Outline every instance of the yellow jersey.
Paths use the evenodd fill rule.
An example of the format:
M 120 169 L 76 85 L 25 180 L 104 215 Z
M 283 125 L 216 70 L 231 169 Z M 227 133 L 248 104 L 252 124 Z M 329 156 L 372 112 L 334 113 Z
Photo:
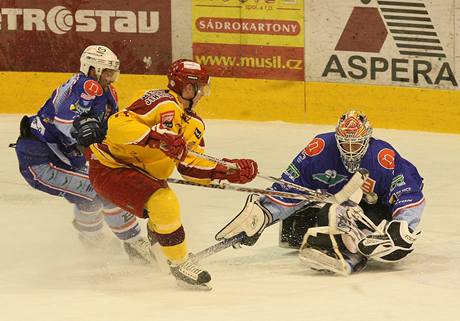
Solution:
M 158 179 L 167 179 L 176 167 L 185 179 L 204 184 L 210 183 L 217 163 L 189 154 L 180 162 L 165 155 L 160 149 L 151 147 L 146 142 L 154 125 L 161 124 L 170 131 L 183 136 L 190 150 L 200 153 L 204 153 L 204 141 L 205 123 L 192 111 L 184 110 L 175 93 L 167 90 L 149 90 L 140 98 L 125 109 L 111 116 L 108 121 L 108 130 L 104 141 L 99 144 L 94 144 L 90 146 L 92 153 L 97 160 L 104 165 L 111 168 L 130 167 L 137 168 Z

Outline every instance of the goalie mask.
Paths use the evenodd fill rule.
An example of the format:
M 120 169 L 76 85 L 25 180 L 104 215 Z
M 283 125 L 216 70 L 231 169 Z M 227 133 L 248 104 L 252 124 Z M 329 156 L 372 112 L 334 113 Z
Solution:
M 104 46 L 98 45 L 91 45 L 86 48 L 83 52 L 80 59 L 80 71 L 87 76 L 91 66 L 95 69 L 96 76 L 98 81 L 99 81 L 103 72 L 105 71 L 106 80 L 111 83 L 115 82 L 118 79 L 119 73 L 120 62 L 116 55 L 108 48 Z
M 356 172 L 359 168 L 360 163 L 368 148 L 370 139 L 372 134 L 372 127 L 364 113 L 357 111 L 349 111 L 341 116 L 337 124 L 335 135 L 336 140 L 342 161 L 346 169 L 351 173 Z
M 195 89 L 195 97 L 203 95 L 208 96 L 210 93 L 210 77 L 206 70 L 198 63 L 191 60 L 184 59 L 180 59 L 173 62 L 170 66 L 167 73 L 168 81 L 168 88 L 180 95 L 187 84 L 192 84 Z

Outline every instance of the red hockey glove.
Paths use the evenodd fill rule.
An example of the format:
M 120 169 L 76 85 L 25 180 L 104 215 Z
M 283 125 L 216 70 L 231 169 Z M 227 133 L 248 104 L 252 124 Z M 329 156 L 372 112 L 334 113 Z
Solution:
M 253 180 L 256 176 L 258 172 L 258 166 L 256 162 L 252 160 L 248 159 L 222 159 L 226 162 L 236 164 L 238 168 L 234 169 L 228 168 L 222 165 L 216 165 L 216 174 L 214 178 L 221 179 L 225 179 L 232 183 L 244 184 L 249 182 Z
M 187 145 L 185 140 L 182 135 L 180 135 L 168 130 L 160 124 L 152 127 L 152 129 L 150 133 L 148 142 L 149 146 L 153 147 L 158 148 L 169 157 L 175 159 L 182 161 L 184 160 L 187 154 Z

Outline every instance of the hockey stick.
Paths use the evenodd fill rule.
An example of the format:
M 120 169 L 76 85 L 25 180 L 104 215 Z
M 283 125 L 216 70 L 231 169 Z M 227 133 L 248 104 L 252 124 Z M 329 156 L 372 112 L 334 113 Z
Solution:
M 284 185 L 298 190 L 304 192 L 320 197 L 327 197 L 332 195 L 328 193 L 321 193 L 303 186 L 298 185 L 294 183 L 286 181 L 280 178 L 277 178 L 273 176 L 263 174 L 259 172 L 256 176 L 266 180 Z M 225 161 L 209 155 L 199 153 L 189 149 L 187 152 L 197 157 L 218 163 L 231 169 L 236 169 L 238 168 L 236 164 Z
M 166 180 L 170 183 L 208 188 L 214 189 L 229 190 L 248 193 L 258 193 L 256 194 L 275 196 L 284 198 L 301 200 L 305 201 L 314 202 L 328 202 L 328 201 L 314 195 L 300 194 L 295 193 L 278 191 L 262 189 L 258 188 L 254 188 L 239 186 L 234 185 L 225 183 L 217 184 L 212 184 L 206 185 L 184 180 L 180 179 L 169 178 Z
M 192 149 L 188 148 L 187 151 L 187 153 L 192 155 L 196 157 L 211 161 L 227 167 L 227 168 L 234 169 L 238 169 L 238 167 L 236 164 L 224 161 L 224 160 L 211 156 L 193 151 Z
M 194 254 L 192 252 L 191 257 L 191 258 L 195 263 L 210 256 L 220 252 L 227 248 L 239 243 L 245 238 L 245 233 L 243 232 L 239 234 L 232 237 L 233 238 L 225 239 L 209 247 Z M 272 226 L 279 221 L 275 221 L 266 227 Z
M 245 234 L 241 233 L 232 238 L 224 240 L 209 247 L 194 254 L 191 254 L 191 260 L 196 263 L 196 262 L 201 261 L 201 260 L 219 252 L 238 243 L 242 240 L 244 239 L 244 235 Z
M 275 178 L 277 177 L 262 174 L 258 172 L 257 177 L 258 177 L 274 182 L 282 184 L 286 186 L 294 188 L 300 191 L 315 195 L 323 195 L 313 190 L 296 184 L 291 182 L 288 182 L 280 178 Z M 236 164 L 225 161 L 209 155 L 199 153 L 192 150 L 188 148 L 188 153 L 200 158 L 215 162 L 224 166 L 231 169 L 236 169 L 238 168 Z
M 326 192 L 324 193 L 313 190 L 282 179 L 273 177 L 274 176 L 257 175 L 257 176 L 283 185 L 289 187 L 296 189 L 302 192 L 305 192 L 320 199 L 327 203 L 338 203 L 340 204 L 346 201 L 359 189 L 360 189 L 369 174 L 366 169 L 359 169 L 350 179 L 340 191 L 335 194 L 331 194 Z
M 329 203 L 338 203 L 340 204 L 348 200 L 363 184 L 369 174 L 366 169 L 359 169 L 350 179 L 348 183 L 337 193 L 333 195 L 328 193 L 321 193 L 303 186 L 298 185 L 294 183 L 286 181 L 282 179 L 271 176 L 264 175 L 259 173 L 257 176 L 261 178 L 269 180 L 298 190 L 309 194 L 317 198 L 316 202 L 317 201 L 321 201 Z M 228 167 L 229 168 L 237 168 L 236 164 L 230 163 L 209 155 L 199 153 L 192 150 L 188 148 L 188 153 L 189 153 L 197 157 L 216 162 L 217 163 Z

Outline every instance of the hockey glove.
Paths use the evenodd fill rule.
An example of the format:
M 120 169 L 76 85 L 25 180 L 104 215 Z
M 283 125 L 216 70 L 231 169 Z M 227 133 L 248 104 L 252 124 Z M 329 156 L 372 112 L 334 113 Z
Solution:
M 82 146 L 87 147 L 94 143 L 98 143 L 102 142 L 104 138 L 104 134 L 99 121 L 97 118 L 90 115 L 82 115 L 73 121 L 73 126 L 75 131 L 72 135 L 77 141 L 78 144 Z
M 415 233 L 409 230 L 407 221 L 401 221 L 395 220 L 388 222 L 384 220 L 378 225 L 378 230 L 359 241 L 358 246 L 359 251 L 366 256 L 379 261 L 388 262 L 393 262 L 401 260 L 414 250 L 413 244 L 419 236 L 420 232 Z
M 185 140 L 183 136 L 170 131 L 165 127 L 161 124 L 156 124 L 151 130 L 148 141 L 148 145 L 151 147 L 158 148 L 169 157 L 175 159 L 182 161 L 186 158 L 187 152 L 187 145 Z
M 265 228 L 272 223 L 272 215 L 264 206 L 259 203 L 257 194 L 250 194 L 247 199 L 244 207 L 240 213 L 221 230 L 215 235 L 215 239 L 218 241 L 231 238 L 242 233 L 246 236 L 240 243 L 243 245 L 251 246 L 255 244 Z
M 223 161 L 234 164 L 236 168 L 229 168 L 223 165 L 219 164 L 215 167 L 212 179 L 225 179 L 232 183 L 243 184 L 247 183 L 253 180 L 257 176 L 258 172 L 258 166 L 256 162 L 250 159 L 223 159 Z

